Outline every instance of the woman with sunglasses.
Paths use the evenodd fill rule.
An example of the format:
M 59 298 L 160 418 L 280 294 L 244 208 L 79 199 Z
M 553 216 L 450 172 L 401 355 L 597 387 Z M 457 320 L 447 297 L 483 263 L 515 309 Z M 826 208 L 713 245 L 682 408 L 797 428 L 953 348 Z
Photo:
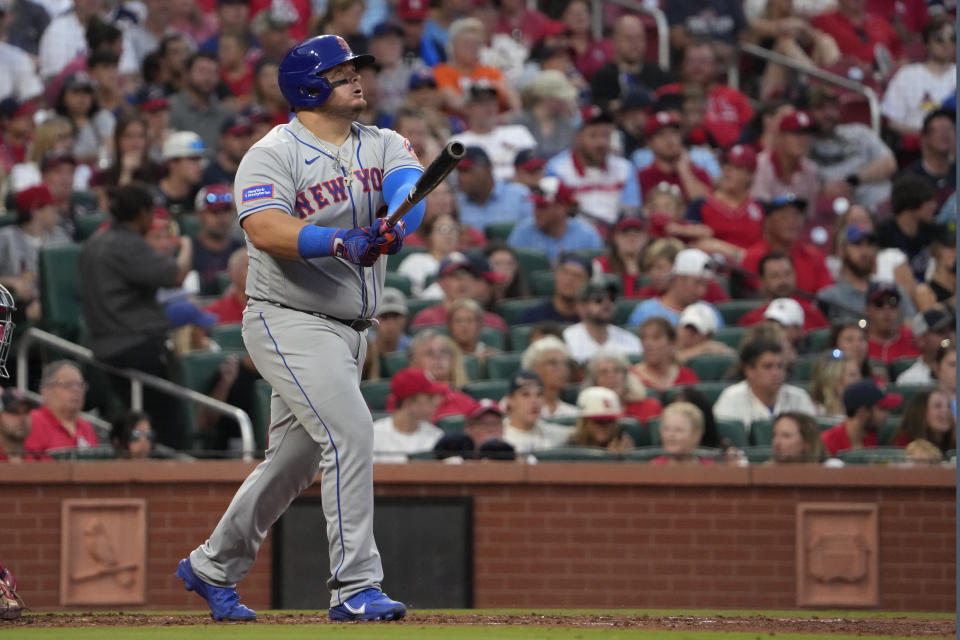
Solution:
M 113 421 L 111 430 L 110 439 L 118 458 L 142 459 L 151 457 L 153 449 L 154 434 L 150 422 L 149 416 L 141 411 L 130 411 L 121 415 Z

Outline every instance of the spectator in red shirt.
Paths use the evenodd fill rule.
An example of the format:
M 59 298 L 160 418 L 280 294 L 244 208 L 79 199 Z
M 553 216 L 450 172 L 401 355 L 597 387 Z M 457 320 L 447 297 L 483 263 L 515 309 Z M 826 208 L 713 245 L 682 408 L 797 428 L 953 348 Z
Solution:
M 807 332 L 811 330 L 829 327 L 829 322 L 816 306 L 807 299 L 793 295 L 796 291 L 796 273 L 791 258 L 782 251 L 772 251 L 761 258 L 758 264 L 758 270 L 760 278 L 760 293 L 765 301 L 763 305 L 744 314 L 738 322 L 738 326 L 751 326 L 764 321 L 766 312 L 772 300 L 779 298 L 791 298 L 797 302 L 803 313 L 802 332 Z
M 241 247 L 231 254 L 227 264 L 226 273 L 230 280 L 230 284 L 221 296 L 207 306 L 205 310 L 216 315 L 218 319 L 216 324 L 242 323 L 242 315 L 246 305 L 247 299 L 245 292 L 247 273 L 249 261 L 246 247 Z
M 897 394 L 885 393 L 871 378 L 852 383 L 844 390 L 843 399 L 848 420 L 820 434 L 829 455 L 835 455 L 840 451 L 855 449 L 876 447 L 878 443 L 878 432 L 889 415 L 889 410 L 900 405 L 903 397 Z
M 30 414 L 32 410 L 36 408 L 36 404 L 25 396 L 17 389 L 12 387 L 3 390 L 0 400 L 0 461 L 21 462 L 32 458 L 24 455 L 24 443 L 30 432 L 31 428 Z
M 459 252 L 453 252 L 443 259 L 439 266 L 437 283 L 444 293 L 444 301 L 439 304 L 422 310 L 415 315 L 411 324 L 412 329 L 435 325 L 445 324 L 449 305 L 455 300 L 462 298 L 476 298 L 482 286 L 482 280 L 499 281 L 504 276 L 493 271 L 485 258 L 470 258 Z M 507 325 L 501 317 L 489 312 L 484 312 L 483 325 L 507 332 Z
M 644 196 L 663 182 L 678 186 L 685 200 L 704 197 L 710 193 L 712 182 L 708 174 L 691 163 L 688 150 L 684 147 L 679 118 L 671 112 L 661 110 L 648 121 L 645 131 L 648 146 L 653 153 L 654 159 L 652 163 L 638 172 L 637 176 L 641 192 Z
M 881 360 L 888 364 L 895 359 L 909 357 L 916 357 L 921 354 L 914 344 L 912 332 L 908 327 L 902 324 L 901 305 L 901 295 L 899 289 L 894 283 L 872 281 L 868 286 L 866 311 L 869 357 L 874 360 Z
M 695 456 L 695 449 L 699 445 L 704 432 L 704 415 L 697 406 L 689 402 L 673 402 L 664 409 L 663 414 L 659 427 L 660 438 L 665 451 L 665 455 L 652 459 L 651 464 L 676 464 L 680 463 L 713 464 L 713 459 Z
M 803 213 L 807 207 L 807 201 L 791 192 L 777 197 L 765 204 L 764 238 L 747 250 L 742 263 L 743 269 L 755 273 L 759 273 L 759 264 L 762 257 L 775 250 L 782 252 L 788 255 L 792 261 L 796 275 L 796 288 L 800 291 L 813 294 L 822 288 L 831 285 L 833 281 L 826 264 L 823 254 L 813 246 L 800 240 L 800 235 L 804 220 Z
M 745 250 L 762 239 L 763 223 L 763 207 L 750 195 L 754 175 L 757 165 L 756 152 L 747 145 L 736 144 L 725 153 L 722 168 L 722 176 L 713 193 L 691 202 L 686 213 L 686 220 L 708 226 L 713 232 L 713 237 Z
M 606 255 L 600 256 L 593 260 L 593 268 L 608 274 L 617 274 L 621 276 L 621 288 L 624 298 L 636 297 L 639 289 L 637 285 L 641 270 L 641 256 L 648 239 L 645 227 L 644 221 L 638 218 L 623 218 L 615 226 L 607 241 L 608 251 Z
M 426 370 L 438 383 L 446 385 L 446 390 L 440 403 L 430 421 L 435 424 L 440 417 L 470 413 L 477 401 L 459 390 L 467 381 L 462 354 L 450 337 L 431 330 L 426 330 L 418 333 L 411 341 L 409 347 L 409 367 Z M 389 397 L 386 409 L 391 412 L 394 407 Z
M 883 45 L 894 58 L 899 58 L 901 54 L 900 39 L 890 21 L 891 16 L 867 12 L 865 8 L 866 0 L 838 0 L 836 10 L 821 14 L 813 18 L 812 25 L 832 37 L 843 54 L 867 65 L 874 65 L 877 45 Z
M 630 372 L 638 377 L 645 387 L 651 388 L 661 393 L 673 387 L 699 383 L 699 377 L 690 369 L 679 364 L 677 357 L 677 330 L 666 318 L 656 316 L 646 319 L 637 330 L 643 346 L 643 361 L 633 366 Z
M 779 414 L 775 419 L 772 427 L 773 433 L 772 445 L 773 453 L 773 461 L 777 463 L 821 463 L 825 457 L 823 444 L 820 435 L 820 430 L 814 418 L 804 413 L 795 411 L 788 411 Z
M 656 92 L 657 96 L 682 93 L 685 83 L 705 88 L 707 95 L 707 109 L 703 124 L 721 149 L 725 148 L 735 143 L 743 127 L 752 117 L 754 112 L 746 96 L 738 90 L 718 82 L 718 69 L 716 54 L 710 42 L 700 41 L 692 41 L 685 49 L 681 75 L 684 82 L 665 85 Z
M 47 365 L 43 371 L 40 385 L 43 402 L 41 407 L 31 412 L 31 431 L 24 443 L 25 451 L 41 455 L 51 450 L 66 448 L 85 448 L 98 446 L 99 442 L 91 424 L 79 416 L 84 406 L 87 385 L 80 370 L 73 362 L 66 360 L 58 360 Z
M 220 65 L 220 78 L 229 89 L 238 107 L 251 102 L 254 82 L 254 66 L 247 58 L 247 53 L 250 47 L 250 41 L 246 34 L 224 32 L 219 37 L 217 54 Z

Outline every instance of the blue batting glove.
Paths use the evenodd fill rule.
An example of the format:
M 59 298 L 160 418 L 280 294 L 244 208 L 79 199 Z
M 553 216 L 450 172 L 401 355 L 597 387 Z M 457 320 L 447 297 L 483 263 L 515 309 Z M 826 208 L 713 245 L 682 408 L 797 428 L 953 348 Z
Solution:
M 370 267 L 375 263 L 380 254 L 380 246 L 376 241 L 376 233 L 371 226 L 351 229 L 341 229 L 336 232 L 333 238 L 333 249 L 332 254 L 337 257 L 345 259 L 352 263 L 365 267 Z

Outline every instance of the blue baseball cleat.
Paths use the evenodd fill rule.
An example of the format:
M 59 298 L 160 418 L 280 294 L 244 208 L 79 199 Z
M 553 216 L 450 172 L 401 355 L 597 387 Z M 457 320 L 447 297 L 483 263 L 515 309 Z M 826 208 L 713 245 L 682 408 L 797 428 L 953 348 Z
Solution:
M 239 602 L 239 597 L 236 588 L 217 587 L 204 582 L 194 573 L 189 558 L 180 561 L 175 575 L 184 581 L 185 588 L 189 591 L 194 591 L 208 602 L 212 618 L 217 621 L 252 621 L 256 619 L 256 613 Z
M 356 594 L 341 604 L 329 609 L 329 618 L 334 621 L 381 621 L 398 620 L 404 617 L 407 611 L 405 605 L 388 597 L 381 590 L 370 588 Z

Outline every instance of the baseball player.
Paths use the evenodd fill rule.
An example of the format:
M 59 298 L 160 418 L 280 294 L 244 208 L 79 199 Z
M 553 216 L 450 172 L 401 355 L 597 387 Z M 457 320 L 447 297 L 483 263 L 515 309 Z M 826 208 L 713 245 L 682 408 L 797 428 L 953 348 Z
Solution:
M 214 620 L 253 620 L 257 614 L 241 604 L 235 585 L 247 574 L 269 529 L 302 490 L 313 483 L 318 469 L 322 472 L 322 495 L 329 545 L 331 602 L 328 615 L 334 620 L 395 620 L 407 614 L 404 605 L 387 597 L 380 588 L 384 573 L 373 535 L 373 423 L 358 386 L 367 346 L 365 333 L 378 311 L 386 266 L 380 255 L 398 252 L 405 236 L 420 224 L 425 204 L 413 208 L 401 223 L 391 229 L 380 219 L 398 207 L 424 170 L 408 141 L 394 132 L 363 126 L 353 121 L 366 105 L 357 70 L 374 62 L 373 55 L 354 55 L 341 36 L 321 35 L 295 45 L 279 65 L 278 82 L 295 115 L 291 122 L 274 128 L 248 151 L 239 166 L 235 186 L 235 200 L 248 245 L 247 305 L 243 318 L 243 339 L 251 358 L 273 389 L 269 443 L 264 460 L 245 480 L 209 539 L 178 564 L 176 575 L 208 602 Z

